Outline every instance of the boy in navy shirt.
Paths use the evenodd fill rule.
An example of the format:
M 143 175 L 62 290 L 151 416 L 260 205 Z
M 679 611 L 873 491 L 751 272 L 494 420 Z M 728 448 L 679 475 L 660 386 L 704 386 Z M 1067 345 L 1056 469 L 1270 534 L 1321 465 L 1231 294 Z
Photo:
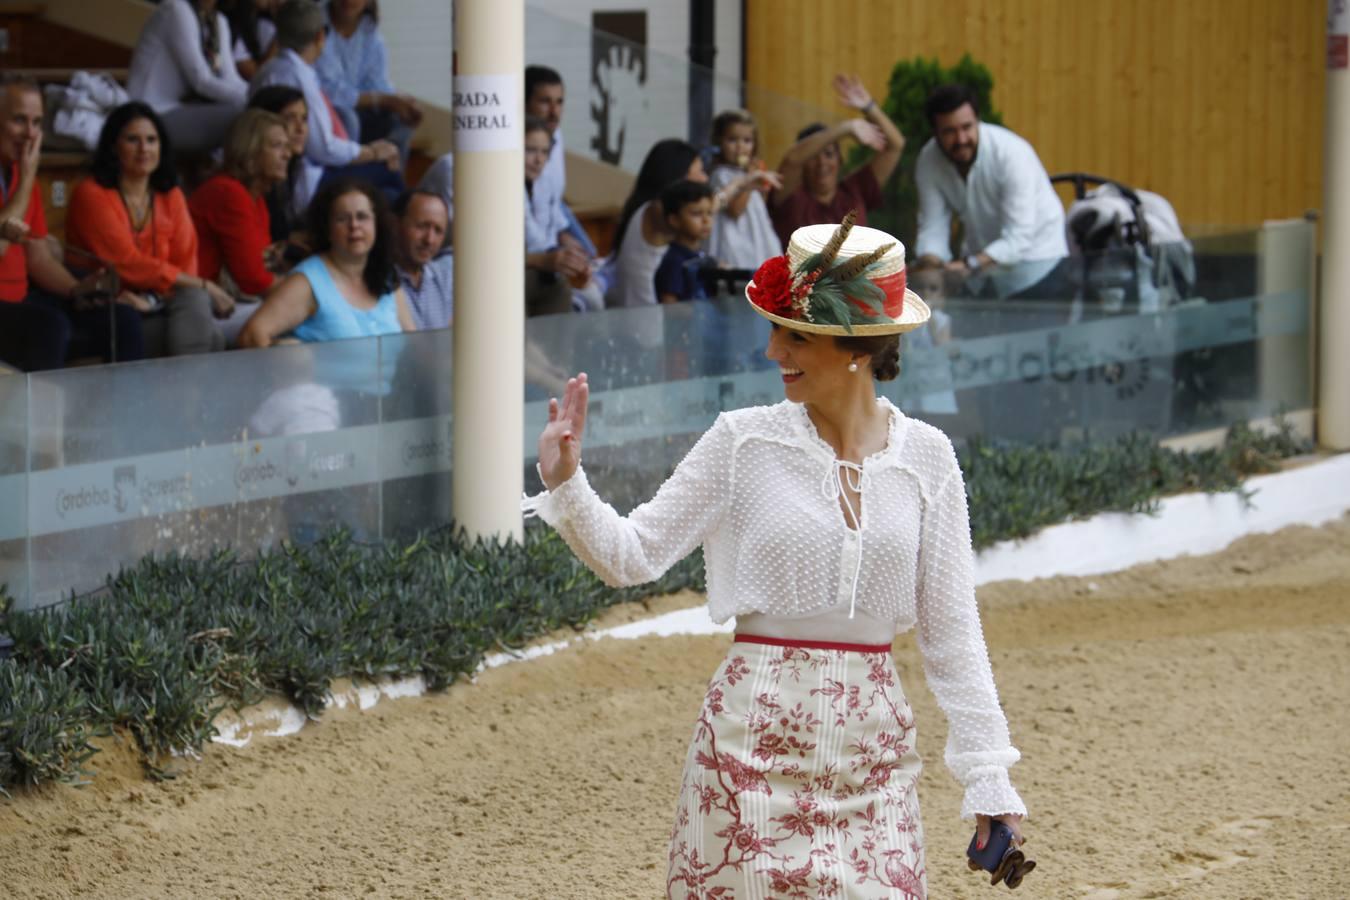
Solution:
M 707 295 L 698 272 L 710 259 L 701 249 L 711 234 L 714 212 L 713 191 L 707 184 L 683 180 L 673 184 L 663 192 L 660 199 L 668 228 L 675 234 L 654 276 L 655 293 L 662 303 L 672 303 L 685 300 L 706 300 Z

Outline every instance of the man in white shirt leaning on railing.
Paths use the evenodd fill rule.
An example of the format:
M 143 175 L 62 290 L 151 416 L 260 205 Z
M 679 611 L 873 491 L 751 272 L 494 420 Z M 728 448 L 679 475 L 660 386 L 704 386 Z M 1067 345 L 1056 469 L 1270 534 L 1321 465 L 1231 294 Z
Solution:
M 919 203 L 916 268 L 939 266 L 968 277 L 986 274 L 999 298 L 1066 299 L 1063 259 L 1068 256 L 1064 210 L 1035 151 L 1028 141 L 1006 128 L 980 121 L 976 94 L 964 85 L 950 84 L 935 89 L 924 106 L 934 135 L 919 152 L 915 174 Z M 961 257 L 955 260 L 951 251 L 952 215 L 960 218 L 964 233 Z

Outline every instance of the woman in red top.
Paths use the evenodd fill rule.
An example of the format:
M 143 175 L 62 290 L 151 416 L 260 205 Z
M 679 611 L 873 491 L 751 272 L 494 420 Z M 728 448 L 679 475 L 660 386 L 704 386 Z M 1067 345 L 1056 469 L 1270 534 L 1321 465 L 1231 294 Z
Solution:
M 797 228 L 809 225 L 838 222 L 850 211 L 855 212 L 857 225 L 867 225 L 867 210 L 879 207 L 883 201 L 882 187 L 898 167 L 905 141 L 899 129 L 874 100 L 857 76 L 838 74 L 832 83 L 840 103 L 857 109 L 865 118 L 846 119 L 832 126 L 814 124 L 799 131 L 797 143 L 787 151 L 779 167 L 782 183 L 769 197 L 770 212 L 776 230 L 785 247 Z M 876 152 L 869 161 L 846 175 L 841 174 L 843 159 L 838 140 L 849 136 Z
M 265 194 L 286 179 L 292 153 L 284 121 L 278 115 L 259 109 L 248 109 L 230 126 L 224 149 L 224 170 L 201 185 L 188 201 L 198 240 L 198 274 L 219 284 L 226 271 L 241 295 L 257 297 L 265 293 L 275 280 L 268 263 L 279 264 L 270 252 L 270 218 Z
M 115 109 L 105 122 L 94 157 L 91 176 L 80 183 L 72 194 L 67 222 L 67 242 L 98 257 L 116 270 L 124 287 L 135 294 L 137 307 L 145 314 L 146 348 L 161 349 L 170 356 L 225 349 L 225 341 L 216 319 L 229 317 L 236 304 L 226 291 L 197 275 L 197 237 L 184 195 L 179 188 L 165 131 L 157 114 L 145 103 L 131 102 Z

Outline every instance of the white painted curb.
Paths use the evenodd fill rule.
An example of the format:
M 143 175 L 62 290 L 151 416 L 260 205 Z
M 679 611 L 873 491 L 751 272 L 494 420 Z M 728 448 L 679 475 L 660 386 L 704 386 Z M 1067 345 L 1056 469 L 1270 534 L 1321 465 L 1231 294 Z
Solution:
M 1217 552 L 1244 535 L 1272 532 L 1290 525 L 1319 526 L 1342 516 L 1350 507 L 1350 453 L 1286 471 L 1247 479 L 1243 488 L 1252 495 L 1248 506 L 1237 494 L 1187 494 L 1164 498 L 1156 515 L 1107 513 L 1084 520 L 1051 526 L 1024 540 L 1002 542 L 981 552 L 977 558 L 976 584 L 1004 580 L 1029 580 L 1060 575 L 1077 576 L 1119 571 L 1142 563 Z
M 1121 570 L 1143 563 L 1216 552 L 1243 536 L 1274 531 L 1290 525 L 1320 526 L 1350 511 L 1350 453 L 1278 473 L 1249 479 L 1243 487 L 1252 495 L 1248 504 L 1235 494 L 1187 494 L 1162 499 L 1157 515 L 1103 514 L 1084 520 L 1047 527 L 1026 540 L 1001 542 L 977 554 L 975 583 L 1098 574 Z M 535 646 L 516 654 L 494 654 L 486 659 L 479 671 L 552 654 L 583 642 L 609 638 L 623 639 L 731 633 L 735 623 L 713 624 L 704 605 L 585 634 L 570 640 Z M 214 741 L 236 747 L 247 745 L 252 735 L 281 736 L 299 731 L 306 719 L 298 708 L 264 710 L 257 708 L 243 711 L 243 721 L 223 727 Z M 354 703 L 363 711 L 383 697 L 419 696 L 426 689 L 420 675 L 346 690 L 328 698 L 327 705 L 341 708 Z

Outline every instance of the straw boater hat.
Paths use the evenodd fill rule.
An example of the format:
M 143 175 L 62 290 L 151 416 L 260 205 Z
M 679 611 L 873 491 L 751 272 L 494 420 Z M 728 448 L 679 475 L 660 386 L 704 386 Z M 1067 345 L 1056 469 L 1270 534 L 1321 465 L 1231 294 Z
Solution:
M 746 288 L 746 296 L 753 309 L 773 323 L 799 331 L 846 336 L 864 336 L 896 334 L 910 331 L 928 322 L 930 310 L 920 297 L 906 287 L 904 246 L 884 231 L 853 225 L 854 215 L 851 211 L 838 226 L 826 224 L 801 227 L 792 233 L 787 253 L 764 262 Z

